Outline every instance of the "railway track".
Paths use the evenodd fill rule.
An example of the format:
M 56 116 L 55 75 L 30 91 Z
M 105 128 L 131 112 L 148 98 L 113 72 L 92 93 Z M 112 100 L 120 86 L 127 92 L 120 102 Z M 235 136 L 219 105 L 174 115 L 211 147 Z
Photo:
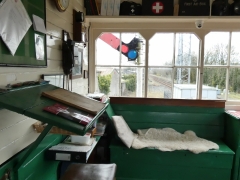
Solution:
M 159 83 L 164 86 L 170 89 L 172 89 L 172 83 L 158 76 L 154 75 L 151 75 L 150 73 L 149 78 L 158 83 Z

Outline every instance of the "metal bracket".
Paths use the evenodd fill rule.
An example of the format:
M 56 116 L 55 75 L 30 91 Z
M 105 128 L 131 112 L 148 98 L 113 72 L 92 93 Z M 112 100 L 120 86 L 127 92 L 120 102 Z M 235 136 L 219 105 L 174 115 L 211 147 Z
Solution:
M 37 147 L 42 141 L 51 129 L 52 127 L 52 125 L 47 125 L 44 129 L 43 131 L 34 142 L 33 142 L 28 150 L 22 158 L 15 167 L 14 170 L 17 171 L 18 171 L 18 170 L 23 164 L 27 158 Z

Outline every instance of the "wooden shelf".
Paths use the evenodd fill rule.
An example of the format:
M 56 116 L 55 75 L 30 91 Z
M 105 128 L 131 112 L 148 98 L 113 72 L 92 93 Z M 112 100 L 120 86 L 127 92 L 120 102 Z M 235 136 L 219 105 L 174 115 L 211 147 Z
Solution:
M 240 17 L 238 16 L 190 16 L 192 17 L 188 16 L 86 16 L 85 20 L 87 24 L 88 23 L 153 23 L 162 22 L 166 23 L 181 22 L 194 22 L 197 20 L 203 20 L 204 22 L 211 23 L 216 23 L 220 22 L 225 23 L 239 23 L 240 21 Z

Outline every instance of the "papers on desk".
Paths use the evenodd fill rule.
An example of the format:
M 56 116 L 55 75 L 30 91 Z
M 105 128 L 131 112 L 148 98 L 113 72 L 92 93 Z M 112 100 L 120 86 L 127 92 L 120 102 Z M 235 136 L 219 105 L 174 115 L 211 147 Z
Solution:
M 32 23 L 21 1 L 22 0 L 16 0 L 18 1 L 12 0 L 8 0 L 3 2 L 2 2 L 0 6 L 0 35 L 2 39 L 9 49 L 12 55 L 14 55 L 20 43 L 25 35 L 32 24 Z
M 45 156 L 48 160 L 67 161 L 77 162 L 81 162 L 86 163 L 88 159 L 91 154 L 92 150 L 93 150 L 97 143 L 98 142 L 94 139 L 93 143 L 90 145 L 86 145 L 80 146 L 82 145 L 69 144 L 61 143 L 57 145 L 53 146 L 46 151 Z

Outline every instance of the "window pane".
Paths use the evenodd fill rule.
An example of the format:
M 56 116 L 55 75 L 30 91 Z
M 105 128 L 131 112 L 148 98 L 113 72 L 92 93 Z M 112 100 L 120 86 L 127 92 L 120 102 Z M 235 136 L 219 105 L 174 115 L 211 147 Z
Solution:
M 148 71 L 148 90 L 147 97 L 152 98 L 172 98 L 172 68 L 149 68 Z
M 229 75 L 229 85 L 228 100 L 240 100 L 240 68 L 230 68 Z
M 140 65 L 143 66 L 145 65 L 145 39 L 138 33 L 122 33 L 121 40 L 122 38 L 122 47 L 121 60 L 121 64 L 125 66 L 127 65 L 134 66 Z
M 143 68 L 122 68 L 121 90 L 122 96 L 133 97 L 144 97 L 145 81 L 145 73 Z
M 159 66 L 172 65 L 173 56 L 174 40 L 174 33 L 156 33 L 149 41 L 149 59 L 148 57 L 149 62 L 149 66 Z
M 196 84 L 197 68 L 176 68 L 174 72 L 174 89 L 173 98 L 178 99 L 196 99 Z
M 96 65 L 119 65 L 120 59 L 120 53 L 117 49 L 119 48 L 120 42 L 119 37 L 120 39 L 120 34 L 118 33 L 103 33 L 97 38 L 96 43 L 96 51 L 95 55 L 96 61 Z
M 226 68 L 204 68 L 202 93 L 202 99 L 225 99 L 225 94 L 224 94 L 226 86 Z
M 100 92 L 110 96 L 120 96 L 120 92 L 119 81 L 120 78 L 119 69 L 114 67 L 110 68 L 111 67 L 97 67 L 96 70 L 96 87 L 96 92 Z
M 225 65 L 227 64 L 228 54 L 229 36 L 229 32 L 211 32 L 205 36 L 204 55 L 204 64 L 207 65 Z
M 180 66 L 194 66 L 198 65 L 199 49 L 199 40 L 194 34 L 190 33 L 177 33 L 176 36 L 176 40 L 175 59 L 175 65 Z
M 231 65 L 240 65 L 240 40 L 239 42 L 240 38 L 240 32 L 234 32 L 232 33 L 231 48 L 230 64 Z

